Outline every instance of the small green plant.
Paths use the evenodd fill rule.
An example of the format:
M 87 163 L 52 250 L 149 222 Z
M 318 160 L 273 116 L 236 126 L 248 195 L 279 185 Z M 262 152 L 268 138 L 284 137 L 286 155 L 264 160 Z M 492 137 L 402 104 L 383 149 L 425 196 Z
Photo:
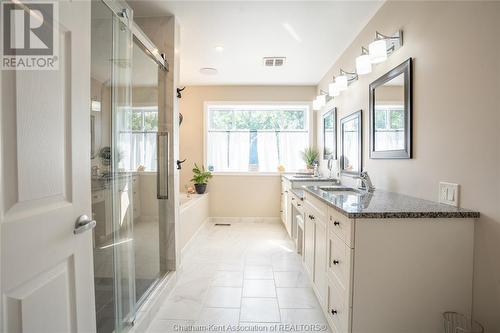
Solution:
M 195 167 L 192 169 L 193 173 L 193 178 L 190 180 L 195 184 L 207 184 L 208 180 L 208 179 L 212 178 L 213 175 L 210 171 L 206 171 L 203 165 L 202 164 L 201 169 L 195 162 Z
M 308 147 L 303 151 L 302 152 L 302 157 L 308 168 L 312 168 L 314 164 L 317 160 L 319 156 L 319 152 L 316 148 L 312 147 Z

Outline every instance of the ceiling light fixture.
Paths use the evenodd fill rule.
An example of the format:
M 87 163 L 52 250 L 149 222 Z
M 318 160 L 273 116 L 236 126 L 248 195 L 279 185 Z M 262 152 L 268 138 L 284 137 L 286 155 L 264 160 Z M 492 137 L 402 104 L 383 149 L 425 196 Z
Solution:
M 222 45 L 218 45 L 214 47 L 215 51 L 220 53 L 224 51 L 224 47 Z
M 218 73 L 217 69 L 208 67 L 204 67 L 206 68 L 202 68 L 198 71 L 202 74 L 207 75 L 214 75 L 218 74 Z
M 402 30 L 400 30 L 392 36 L 387 36 L 382 34 L 377 31 L 375 41 L 369 44 L 369 54 L 371 63 L 375 64 L 380 63 L 386 60 L 389 54 L 390 54 L 403 45 L 403 41 Z
M 356 71 L 358 75 L 362 75 L 370 73 L 372 70 L 372 65 L 370 57 L 369 52 L 365 47 L 362 47 L 362 51 L 361 55 L 356 58 Z

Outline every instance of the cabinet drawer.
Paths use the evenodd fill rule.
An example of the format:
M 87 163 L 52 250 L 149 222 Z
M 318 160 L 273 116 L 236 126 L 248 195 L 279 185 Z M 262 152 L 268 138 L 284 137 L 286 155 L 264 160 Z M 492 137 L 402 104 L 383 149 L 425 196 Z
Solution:
M 306 194 L 305 200 L 306 210 L 306 218 L 308 218 L 310 214 L 311 216 L 312 214 L 312 219 L 319 219 L 324 221 L 328 221 L 328 206 L 322 202 L 318 199 L 315 198 L 310 195 Z
M 354 248 L 354 238 L 352 235 L 354 231 L 354 226 L 353 228 L 354 221 L 348 218 L 334 209 L 330 207 L 329 210 L 329 219 L 328 217 L 329 225 L 329 230 L 333 231 L 348 247 Z
M 293 194 L 292 193 L 291 201 L 294 206 L 298 211 L 301 214 L 305 213 L 304 212 L 304 203 L 300 198 Z
M 334 232 L 330 231 L 328 239 L 328 272 L 329 278 L 338 282 L 340 287 L 344 293 L 349 292 L 350 288 L 352 261 L 353 250 L 346 245 L 340 238 L 336 236 Z
M 351 313 L 352 309 L 350 307 L 349 301 L 348 294 L 341 291 L 335 281 L 329 281 L 328 290 L 328 306 L 327 313 L 329 321 L 334 325 L 333 329 L 340 333 L 346 333 L 350 332 L 351 326 L 350 328 Z

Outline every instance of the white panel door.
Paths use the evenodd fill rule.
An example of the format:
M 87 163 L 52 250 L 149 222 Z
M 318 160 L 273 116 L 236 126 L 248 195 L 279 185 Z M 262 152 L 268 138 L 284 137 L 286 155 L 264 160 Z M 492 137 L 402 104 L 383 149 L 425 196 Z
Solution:
M 78 1 L 60 1 L 59 6 L 59 17 L 55 17 L 58 28 L 59 50 L 59 70 L 39 71 L 1 71 L 1 175 L 0 198 L 1 264 L 1 330 L 8 333 L 25 332 L 95 332 L 94 297 L 91 230 L 77 235 L 73 234 L 75 222 L 79 216 L 85 214 L 91 217 L 90 188 L 90 126 L 90 2 Z

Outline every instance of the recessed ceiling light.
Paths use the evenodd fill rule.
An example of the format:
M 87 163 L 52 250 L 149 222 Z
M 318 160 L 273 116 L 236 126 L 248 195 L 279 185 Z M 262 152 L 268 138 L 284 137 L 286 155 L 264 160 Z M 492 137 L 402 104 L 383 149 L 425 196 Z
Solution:
M 220 45 L 218 45 L 214 47 L 215 51 L 219 52 L 223 52 L 224 51 L 224 47 Z
M 218 73 L 217 69 L 213 68 L 205 67 L 207 68 L 202 68 L 199 70 L 201 74 L 208 75 L 216 75 Z

